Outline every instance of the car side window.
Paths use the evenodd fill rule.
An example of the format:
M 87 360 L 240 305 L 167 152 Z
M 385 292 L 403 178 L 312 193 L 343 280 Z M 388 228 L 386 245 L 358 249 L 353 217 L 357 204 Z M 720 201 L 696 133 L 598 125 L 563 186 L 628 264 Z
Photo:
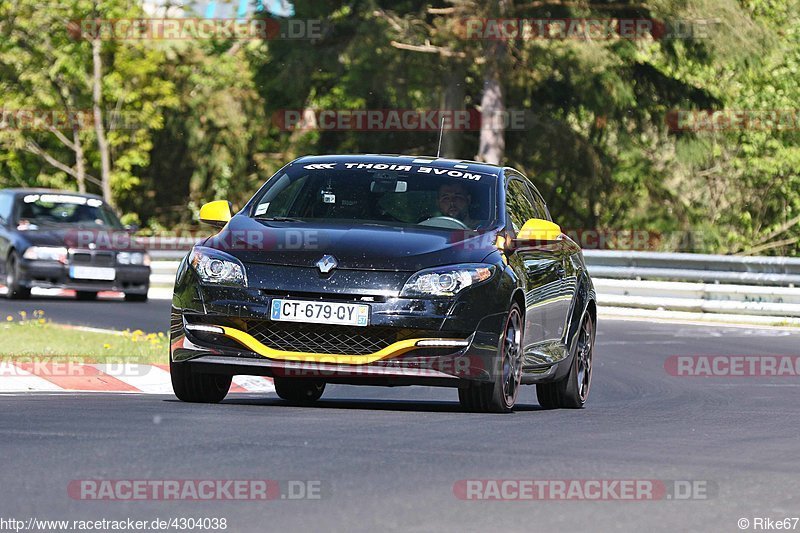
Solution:
M 0 193 L 0 222 L 4 224 L 8 224 L 11 219 L 13 203 L 13 196 L 7 193 Z
M 506 191 L 506 207 L 509 219 L 512 223 L 515 235 L 519 231 L 526 221 L 533 218 L 543 218 L 534 207 L 529 195 L 527 188 L 524 183 L 517 179 L 510 179 Z
M 528 189 L 533 200 L 533 204 L 534 208 L 539 214 L 538 218 L 545 220 L 552 221 L 552 217 L 551 216 L 544 200 L 538 191 L 529 183 L 527 183 Z

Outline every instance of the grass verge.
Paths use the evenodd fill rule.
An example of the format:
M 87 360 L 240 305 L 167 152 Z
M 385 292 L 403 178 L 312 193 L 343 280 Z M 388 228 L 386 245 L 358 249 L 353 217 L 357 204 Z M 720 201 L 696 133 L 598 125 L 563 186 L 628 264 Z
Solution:
M 164 333 L 145 333 L 141 331 L 127 331 L 116 334 L 79 330 L 51 323 L 38 312 L 30 318 L 24 314 L 17 319 L 8 315 L 0 327 L 0 359 L 12 361 L 16 358 L 45 357 L 79 359 L 88 363 L 117 363 L 121 362 L 142 363 L 164 363 L 168 361 L 168 339 Z

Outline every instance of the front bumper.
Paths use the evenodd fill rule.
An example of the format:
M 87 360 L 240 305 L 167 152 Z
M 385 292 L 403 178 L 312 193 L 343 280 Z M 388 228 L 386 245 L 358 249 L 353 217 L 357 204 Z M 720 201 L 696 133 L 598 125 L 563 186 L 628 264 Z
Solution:
M 20 270 L 20 285 L 29 288 L 54 288 L 84 291 L 107 291 L 124 292 L 130 294 L 147 294 L 151 270 L 149 266 L 139 265 L 118 265 L 114 266 L 116 273 L 115 279 L 110 281 L 100 280 L 85 280 L 71 278 L 69 266 L 58 262 L 22 259 L 19 266 Z
M 465 381 L 487 381 L 492 379 L 498 346 L 511 292 L 501 275 L 452 299 L 420 299 L 400 298 L 387 289 L 375 290 L 371 296 L 362 283 L 354 283 L 362 290 L 350 292 L 344 273 L 339 279 L 342 291 L 316 295 L 296 292 L 281 292 L 260 288 L 209 287 L 199 284 L 192 269 L 183 267 L 179 270 L 173 302 L 171 334 L 171 358 L 174 363 L 187 364 L 198 371 L 214 373 L 315 378 L 334 383 L 391 385 L 424 384 L 459 386 Z M 287 326 L 287 322 L 273 322 L 270 318 L 270 303 L 273 297 L 310 299 L 369 303 L 371 310 L 369 327 L 315 325 Z M 286 342 L 276 348 L 274 330 L 280 330 L 299 344 L 295 347 Z M 304 350 L 304 345 L 325 346 L 324 350 Z M 339 341 L 336 345 L 323 339 L 327 335 Z M 375 336 L 382 337 L 382 344 L 376 341 Z

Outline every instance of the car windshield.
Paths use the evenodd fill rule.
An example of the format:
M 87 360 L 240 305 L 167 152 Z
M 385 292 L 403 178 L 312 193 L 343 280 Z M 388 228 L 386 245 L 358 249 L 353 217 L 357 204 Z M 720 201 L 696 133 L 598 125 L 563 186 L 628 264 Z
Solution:
M 42 226 L 63 225 L 85 227 L 95 227 L 117 229 L 121 229 L 122 225 L 114 212 L 99 199 L 77 196 L 54 194 L 31 194 L 24 196 L 21 200 L 18 217 L 18 226 L 22 229 L 35 229 Z
M 327 163 L 298 166 L 270 179 L 255 201 L 250 215 L 259 219 L 308 221 L 355 222 L 403 227 L 420 226 L 433 228 L 474 230 L 490 227 L 496 219 L 495 176 L 466 171 L 410 165 L 355 163 Z

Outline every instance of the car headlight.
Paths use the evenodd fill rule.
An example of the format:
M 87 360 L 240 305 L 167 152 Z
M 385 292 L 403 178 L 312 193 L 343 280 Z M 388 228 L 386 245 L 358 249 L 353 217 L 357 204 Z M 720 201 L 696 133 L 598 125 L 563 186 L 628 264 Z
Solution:
M 226 253 L 210 248 L 199 246 L 195 246 L 190 255 L 189 262 L 200 278 L 202 282 L 216 284 L 224 285 L 247 286 L 247 280 L 243 264 L 236 258 Z
M 140 265 L 149 266 L 151 262 L 149 254 L 145 252 L 117 252 L 117 263 L 124 265 Z
M 400 294 L 401 297 L 431 296 L 452 296 L 469 287 L 487 280 L 492 276 L 496 268 L 493 264 L 463 264 L 450 266 L 433 268 L 420 271 L 411 276 L 404 286 Z
M 24 259 L 32 260 L 55 261 L 63 264 L 67 264 L 67 258 L 68 252 L 66 247 L 41 247 L 33 246 L 26 249 L 23 255 Z

